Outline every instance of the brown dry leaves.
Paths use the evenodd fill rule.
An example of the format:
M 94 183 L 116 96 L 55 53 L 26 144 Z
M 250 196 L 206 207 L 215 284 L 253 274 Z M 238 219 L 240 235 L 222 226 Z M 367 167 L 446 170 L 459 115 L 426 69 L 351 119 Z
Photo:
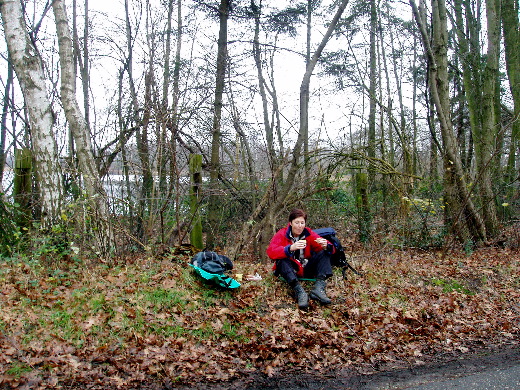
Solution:
M 42 276 L 23 264 L 6 264 L 0 286 L 1 319 L 0 324 L 0 386 L 14 388 L 55 388 L 66 384 L 84 388 L 130 388 L 142 383 L 177 384 L 195 381 L 224 381 L 257 372 L 272 376 L 288 367 L 323 371 L 346 367 L 368 372 L 386 366 L 422 363 L 437 354 L 464 354 L 479 346 L 514 344 L 519 342 L 520 294 L 519 252 L 487 248 L 466 256 L 460 253 L 401 251 L 357 252 L 355 264 L 366 273 L 361 278 L 349 272 L 345 281 L 339 272 L 330 280 L 328 291 L 334 303 L 328 307 L 321 307 L 313 303 L 307 312 L 298 311 L 284 283 L 270 276 L 270 265 L 253 266 L 251 262 L 236 262 L 236 273 L 260 272 L 264 280 L 245 283 L 235 292 L 214 289 L 198 280 L 182 260 L 134 259 L 132 264 L 109 268 L 101 267 L 79 272 L 63 272 L 57 276 Z

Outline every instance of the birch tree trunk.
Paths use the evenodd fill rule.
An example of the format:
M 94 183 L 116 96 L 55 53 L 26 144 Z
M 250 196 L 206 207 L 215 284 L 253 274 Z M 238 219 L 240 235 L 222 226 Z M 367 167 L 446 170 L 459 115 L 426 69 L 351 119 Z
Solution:
M 42 60 L 28 34 L 20 0 L 5 0 L 0 2 L 0 9 L 10 58 L 21 87 L 29 117 L 33 154 L 35 159 L 36 173 L 40 190 L 41 212 L 41 222 L 44 227 L 50 227 L 59 219 L 63 198 L 63 187 L 61 169 L 58 158 L 57 147 L 53 134 L 54 118 L 46 87 Z
M 93 225 L 92 230 L 95 236 L 97 250 L 104 258 L 108 258 L 113 247 L 113 241 L 111 228 L 108 217 L 108 210 L 107 197 L 99 175 L 92 150 L 89 129 L 85 118 L 79 107 L 76 97 L 76 90 L 75 75 L 73 59 L 73 43 L 69 28 L 64 0 L 54 0 L 52 4 L 57 29 L 61 74 L 61 99 L 69 126 L 76 145 L 76 151 L 80 172 L 82 176 L 92 217 L 90 220 Z

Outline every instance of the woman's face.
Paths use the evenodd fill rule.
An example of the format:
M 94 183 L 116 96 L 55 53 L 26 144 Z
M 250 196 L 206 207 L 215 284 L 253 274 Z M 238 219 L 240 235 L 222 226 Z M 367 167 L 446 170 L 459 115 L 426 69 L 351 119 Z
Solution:
M 302 217 L 297 217 L 290 222 L 291 227 L 293 236 L 298 236 L 303 232 L 306 223 L 304 218 Z

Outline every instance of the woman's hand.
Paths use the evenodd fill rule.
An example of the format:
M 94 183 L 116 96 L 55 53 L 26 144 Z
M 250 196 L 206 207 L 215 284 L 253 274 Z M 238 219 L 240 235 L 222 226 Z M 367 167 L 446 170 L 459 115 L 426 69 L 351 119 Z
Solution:
M 323 238 L 319 238 L 315 240 L 323 249 L 326 249 L 328 244 L 327 240 Z
M 306 240 L 305 239 L 301 239 L 303 240 L 300 240 L 290 246 L 290 250 L 293 251 L 299 250 L 305 248 L 307 244 Z

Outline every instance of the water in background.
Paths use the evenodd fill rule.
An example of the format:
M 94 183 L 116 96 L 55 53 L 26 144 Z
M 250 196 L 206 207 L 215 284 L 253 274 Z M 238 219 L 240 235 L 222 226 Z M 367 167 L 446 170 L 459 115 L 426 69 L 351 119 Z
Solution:
M 4 193 L 7 197 L 11 196 L 13 188 L 13 184 L 14 172 L 10 167 L 6 166 L 4 169 L 3 177 L 0 189 L 0 193 Z

